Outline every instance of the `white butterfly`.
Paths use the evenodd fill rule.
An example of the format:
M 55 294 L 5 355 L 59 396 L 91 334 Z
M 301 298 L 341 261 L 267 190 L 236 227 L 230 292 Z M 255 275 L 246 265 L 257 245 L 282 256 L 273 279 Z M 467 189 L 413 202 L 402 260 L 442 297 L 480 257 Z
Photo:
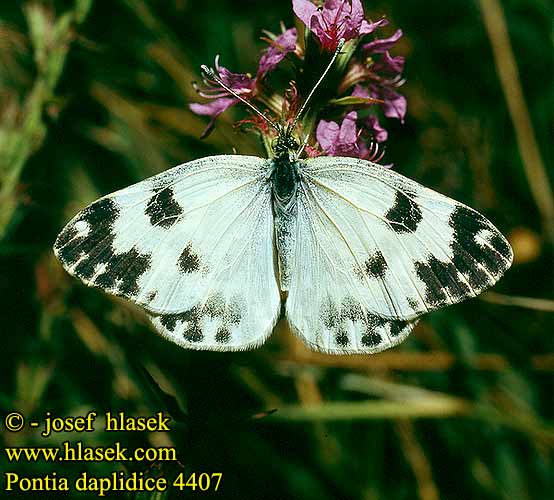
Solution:
M 512 263 L 512 251 L 507 241 L 487 219 L 467 206 L 424 187 L 399 174 L 365 160 L 342 157 L 297 158 L 289 128 L 280 132 L 274 159 L 237 155 L 212 156 L 186 163 L 97 200 L 75 216 L 59 234 L 53 250 L 67 271 L 87 284 L 133 301 L 148 311 L 156 328 L 167 338 L 186 348 L 229 351 L 253 348 L 265 342 L 281 314 L 281 307 L 293 331 L 313 349 L 334 354 L 379 352 L 397 344 L 406 337 L 422 314 L 476 295 L 494 284 Z

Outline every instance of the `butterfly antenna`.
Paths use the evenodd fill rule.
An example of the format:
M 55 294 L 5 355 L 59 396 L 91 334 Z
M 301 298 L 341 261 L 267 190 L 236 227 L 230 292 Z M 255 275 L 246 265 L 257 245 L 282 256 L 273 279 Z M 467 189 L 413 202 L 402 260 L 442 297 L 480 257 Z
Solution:
M 215 73 L 212 69 L 205 65 L 201 65 L 201 69 L 205 75 L 205 76 L 214 81 L 221 87 L 230 94 L 247 106 L 252 110 L 280 134 L 282 132 L 281 127 L 270 119 L 250 102 L 245 99 L 232 89 L 223 82 Z
M 290 128 L 292 130 L 294 129 L 307 106 L 314 94 L 330 70 L 343 47 L 346 39 L 341 38 L 338 43 L 337 47 L 334 53 L 332 58 L 321 76 L 314 86 L 294 119 Z M 304 149 L 304 146 L 301 148 Z

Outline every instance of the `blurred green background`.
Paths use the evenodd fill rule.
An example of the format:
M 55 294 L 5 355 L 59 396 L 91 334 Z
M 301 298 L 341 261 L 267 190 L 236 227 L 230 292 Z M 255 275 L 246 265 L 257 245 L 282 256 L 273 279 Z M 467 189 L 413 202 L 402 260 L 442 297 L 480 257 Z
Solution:
M 10 434 L 2 427 L 3 446 L 44 446 L 82 438 L 86 445 L 107 446 L 119 439 L 127 446 L 177 446 L 181 463 L 29 463 L 8 463 L 2 450 L 0 470 L 33 476 L 55 471 L 72 476 L 85 469 L 96 475 L 135 470 L 172 479 L 180 472 L 224 472 L 218 493 L 168 491 L 160 497 L 208 497 L 254 499 L 552 499 L 553 397 L 553 205 L 552 192 L 554 87 L 552 5 L 547 0 L 398 0 L 365 2 L 367 16 L 376 19 L 385 13 L 391 22 L 386 33 L 402 27 L 405 35 L 395 52 L 406 56 L 408 114 L 405 125 L 390 122 L 385 162 L 393 162 L 397 171 L 480 210 L 507 236 L 515 249 L 515 263 L 495 289 L 474 300 L 426 316 L 403 345 L 375 356 L 331 357 L 308 352 L 282 324 L 266 344 L 256 351 L 230 354 L 185 351 L 157 336 L 138 309 L 81 284 L 63 271 L 51 252 L 52 241 L 69 218 L 92 200 L 179 163 L 214 153 L 264 153 L 254 137 L 236 132 L 230 124 L 245 112 L 237 108 L 222 116 L 214 133 L 205 142 L 198 139 L 207 121 L 190 113 L 186 104 L 196 97 L 190 82 L 199 79 L 199 64 L 211 64 L 218 52 L 224 65 L 235 71 L 255 73 L 263 28 L 278 33 L 280 20 L 292 27 L 294 20 L 289 1 L 88 0 L 2 1 L 0 8 L 0 294 L 3 305 L 0 401 L 3 413 L 20 410 L 28 420 L 41 418 L 47 410 L 61 416 L 124 410 L 136 416 L 168 411 L 175 419 L 171 433 L 59 434 L 44 440 L 33 428 Z

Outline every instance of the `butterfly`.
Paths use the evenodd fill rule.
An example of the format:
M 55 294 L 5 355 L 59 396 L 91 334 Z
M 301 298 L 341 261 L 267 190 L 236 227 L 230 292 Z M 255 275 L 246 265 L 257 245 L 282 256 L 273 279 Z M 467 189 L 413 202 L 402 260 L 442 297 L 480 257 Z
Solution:
M 283 312 L 292 330 L 312 349 L 332 354 L 375 353 L 396 345 L 406 338 L 422 314 L 474 297 L 497 282 L 513 261 L 512 247 L 490 221 L 471 208 L 370 161 L 346 157 L 320 157 L 301 159 L 291 127 L 274 126 L 279 131 L 273 159 L 241 155 L 219 155 L 193 160 L 101 198 L 78 213 L 59 234 L 53 251 L 67 271 L 87 284 L 125 298 L 145 308 L 158 332 L 184 348 L 230 351 L 250 349 L 265 343 Z M 303 105 L 308 102 L 324 73 Z

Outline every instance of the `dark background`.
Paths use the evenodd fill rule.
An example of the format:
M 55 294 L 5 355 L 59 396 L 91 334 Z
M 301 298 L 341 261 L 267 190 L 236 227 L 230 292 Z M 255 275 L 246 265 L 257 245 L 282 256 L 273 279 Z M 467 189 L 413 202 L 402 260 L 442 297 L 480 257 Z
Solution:
M 176 445 L 181 463 L 9 464 L 2 452 L 0 472 L 15 471 L 22 475 L 75 474 L 85 469 L 96 475 L 132 470 L 173 478 L 180 472 L 224 472 L 218 498 L 265 499 L 547 499 L 552 493 L 553 399 L 552 202 L 553 126 L 552 10 L 549 2 L 538 0 L 400 0 L 365 2 L 367 15 L 374 20 L 386 13 L 391 22 L 385 34 L 399 27 L 406 33 L 394 53 L 407 56 L 405 93 L 409 103 L 405 125 L 388 122 L 389 136 L 385 160 L 398 171 L 483 212 L 511 240 L 516 263 L 491 293 L 425 317 L 408 340 L 398 347 L 374 356 L 333 357 L 309 353 L 283 326 L 258 350 L 241 353 L 187 352 L 155 335 L 142 313 L 125 302 L 84 286 L 64 272 L 50 250 L 56 235 L 73 214 L 94 199 L 174 165 L 209 154 L 233 152 L 264 154 L 254 137 L 235 132 L 230 124 L 245 113 L 238 108 L 225 115 L 207 141 L 197 139 L 207 121 L 187 111 L 200 64 L 211 64 L 218 52 L 224 65 L 236 71 L 255 72 L 263 28 L 279 32 L 279 21 L 294 25 L 290 2 L 153 0 L 42 1 L 3 1 L 0 6 L 0 263 L 1 328 L 0 401 L 4 413 L 19 410 L 29 420 L 42 418 L 47 409 L 60 416 L 124 410 L 135 416 L 169 411 L 176 421 L 170 434 L 124 433 L 59 434 L 45 441 L 29 427 L 16 434 L 2 430 L 3 446 L 40 446 L 81 439 L 88 445 L 107 446 L 119 439 L 128 447 Z M 181 496 L 211 496 L 187 490 Z M 278 409 L 267 417 L 259 412 Z

